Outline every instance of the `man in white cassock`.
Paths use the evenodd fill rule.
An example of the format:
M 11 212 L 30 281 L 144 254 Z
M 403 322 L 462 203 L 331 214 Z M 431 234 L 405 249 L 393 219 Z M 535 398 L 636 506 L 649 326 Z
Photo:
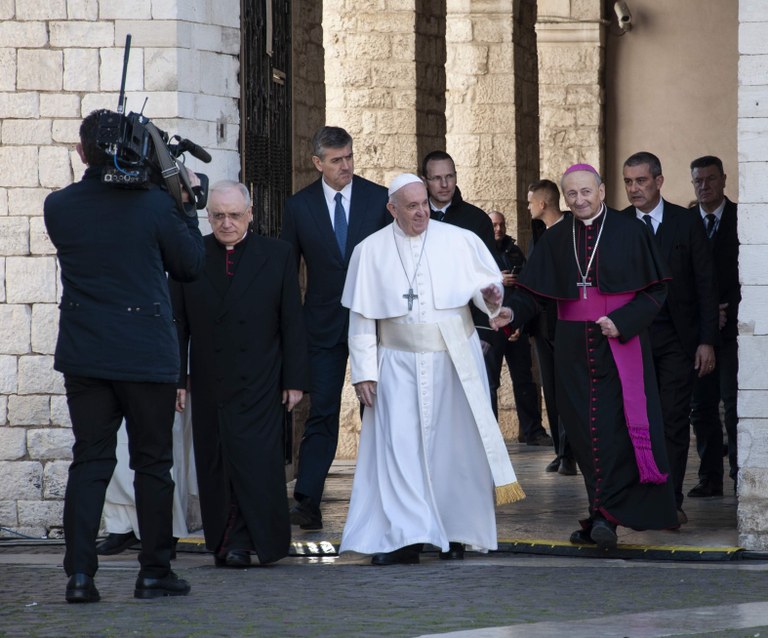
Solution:
M 441 559 L 463 559 L 465 545 L 479 552 L 497 548 L 494 502 L 502 504 L 523 498 L 490 404 L 488 383 L 480 345 L 470 313 L 470 300 L 492 318 L 498 314 L 503 292 L 500 271 L 488 249 L 475 234 L 452 225 L 431 223 L 427 192 L 423 182 L 413 174 L 401 174 L 390 185 L 388 209 L 396 221 L 361 242 L 352 254 L 341 302 L 350 310 L 349 345 L 352 383 L 364 408 L 359 454 L 347 520 L 340 549 L 373 555 L 372 564 L 418 563 L 422 543 L 439 547 Z

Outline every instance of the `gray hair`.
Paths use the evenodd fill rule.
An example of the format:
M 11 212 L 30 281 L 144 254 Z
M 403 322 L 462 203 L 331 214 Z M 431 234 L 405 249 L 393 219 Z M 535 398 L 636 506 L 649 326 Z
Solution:
M 340 127 L 330 126 L 324 126 L 317 131 L 312 140 L 313 150 L 313 154 L 323 160 L 326 149 L 339 149 L 352 145 L 352 138 L 346 130 Z
M 247 208 L 251 206 L 251 198 L 249 189 L 244 184 L 231 180 L 222 180 L 213 184 L 209 190 L 209 200 L 214 192 L 236 190 L 242 195 Z

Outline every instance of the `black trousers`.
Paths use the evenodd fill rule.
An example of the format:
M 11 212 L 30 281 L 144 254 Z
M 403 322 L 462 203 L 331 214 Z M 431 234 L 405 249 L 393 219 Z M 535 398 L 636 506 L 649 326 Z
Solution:
M 330 348 L 322 348 L 310 347 L 310 408 L 299 450 L 299 464 L 297 481 L 295 485 L 294 495 L 299 501 L 306 496 L 312 504 L 319 507 L 321 502 L 326 478 L 336 453 L 338 440 L 341 397 L 348 356 L 348 347 L 345 342 Z
M 489 348 L 485 351 L 484 356 L 490 389 L 491 404 L 494 414 L 498 419 L 498 405 L 497 392 L 499 387 L 503 361 L 506 360 L 510 373 L 518 418 L 521 431 L 528 442 L 547 432 L 543 429 L 539 401 L 539 390 L 532 378 L 531 346 L 527 334 L 523 333 L 517 341 L 510 341 L 502 330 L 495 332 L 491 330 L 479 330 L 478 335 L 489 344 Z
M 679 510 L 683 502 L 682 486 L 686 471 L 688 453 L 690 444 L 690 404 L 695 379 L 694 362 L 692 358 L 684 349 L 671 321 L 662 321 L 652 324 L 650 333 L 663 419 L 666 445 L 671 475 L 675 493 L 676 504 Z
M 728 443 L 729 476 L 736 481 L 738 471 L 737 452 L 737 441 L 738 345 L 736 339 L 723 341 L 715 350 L 716 366 L 712 373 L 696 379 L 691 404 L 691 421 L 696 437 L 697 450 L 701 461 L 698 473 L 699 479 L 722 485 L 724 472 L 723 467 L 723 424 L 726 431 Z M 724 423 L 721 422 L 719 404 L 722 399 L 724 414 Z
M 556 452 L 558 458 L 574 459 L 567 437 L 564 426 L 557 407 L 556 394 L 556 375 L 554 357 L 554 341 L 537 334 L 534 339 L 545 405 L 546 406 L 550 430 Z
M 172 434 L 176 384 L 128 382 L 65 375 L 65 387 L 75 441 L 65 497 L 64 514 L 65 547 L 64 567 L 67 574 L 82 573 L 93 576 L 99 567 L 95 546 L 107 488 L 116 464 L 116 434 L 124 417 L 129 443 L 130 467 L 135 471 L 134 486 L 142 549 L 139 555 L 140 576 L 163 577 L 169 572 L 172 546 L 172 507 L 174 484 L 169 473 L 173 463 Z

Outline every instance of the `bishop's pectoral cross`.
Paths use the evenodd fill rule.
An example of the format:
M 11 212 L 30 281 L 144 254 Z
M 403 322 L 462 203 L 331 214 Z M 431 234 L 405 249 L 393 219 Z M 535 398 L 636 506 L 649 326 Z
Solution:
M 577 287 L 582 288 L 583 292 L 583 299 L 587 300 L 587 288 L 592 287 L 592 283 L 587 281 L 587 276 L 583 274 L 581 282 L 577 282 Z
M 408 293 L 402 295 L 403 298 L 408 300 L 408 310 L 411 311 L 413 307 L 413 300 L 418 299 L 418 295 L 413 293 L 413 288 L 409 287 Z

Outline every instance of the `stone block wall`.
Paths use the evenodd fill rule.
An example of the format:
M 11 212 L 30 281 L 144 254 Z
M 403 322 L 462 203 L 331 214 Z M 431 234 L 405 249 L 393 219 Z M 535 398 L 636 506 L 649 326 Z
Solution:
M 72 442 L 62 378 L 53 368 L 60 292 L 58 264 L 42 220 L 43 201 L 48 193 L 80 179 L 84 168 L 74 151 L 81 119 L 95 108 L 116 108 L 126 32 L 133 37 L 127 80 L 128 111 L 141 111 L 145 98 L 149 98 L 144 112 L 162 129 L 189 138 L 210 150 L 214 163 L 205 166 L 190 157 L 189 165 L 215 179 L 239 175 L 239 116 L 238 107 L 239 3 L 229 0 L 214 3 L 198 0 L 178 3 L 174 0 L 53 0 L 45 2 L 0 2 L 0 266 L 0 477 L 0 536 L 16 532 L 36 537 L 60 533 L 62 503 Z
M 765 78 L 768 67 L 768 44 L 764 36 L 768 23 L 768 14 L 760 4 L 741 0 L 739 7 L 739 95 L 738 124 L 740 273 L 743 299 L 739 312 L 739 398 L 738 451 L 739 465 L 738 494 L 739 498 L 738 521 L 740 544 L 751 549 L 765 551 L 768 547 L 768 424 L 765 406 L 768 402 L 768 378 L 765 373 L 765 362 L 768 357 L 768 294 L 768 232 L 765 221 L 768 210 L 768 181 L 764 178 L 768 167 L 768 147 L 766 141 L 768 126 L 768 83 Z

